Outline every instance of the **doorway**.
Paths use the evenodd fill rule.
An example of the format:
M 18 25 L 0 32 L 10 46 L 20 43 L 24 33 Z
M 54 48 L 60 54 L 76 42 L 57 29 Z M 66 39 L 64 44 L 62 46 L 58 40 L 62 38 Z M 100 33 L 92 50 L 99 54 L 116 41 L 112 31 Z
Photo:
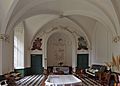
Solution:
M 84 69 L 88 68 L 89 60 L 89 54 L 77 54 L 77 68 Z
M 33 75 L 36 74 L 34 75 L 41 74 L 43 73 L 42 58 L 42 55 L 40 54 L 31 54 L 31 71 Z

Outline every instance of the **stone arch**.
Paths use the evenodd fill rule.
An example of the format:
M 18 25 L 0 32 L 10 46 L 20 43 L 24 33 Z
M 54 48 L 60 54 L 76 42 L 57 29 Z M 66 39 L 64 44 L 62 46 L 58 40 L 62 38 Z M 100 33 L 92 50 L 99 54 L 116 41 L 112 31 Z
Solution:
M 69 11 L 63 14 L 66 15 L 81 15 L 89 17 L 96 20 L 102 24 L 106 27 L 107 27 L 109 31 L 110 28 L 110 32 L 111 31 L 113 36 L 115 36 L 117 34 L 114 28 L 116 28 L 114 26 L 108 18 L 109 17 L 104 17 L 106 18 L 108 22 L 105 21 L 104 18 L 98 15 L 96 15 L 98 14 L 90 11 L 80 10 L 72 10 L 74 11 Z
M 115 28 L 108 16 L 105 15 L 105 13 L 102 11 L 103 10 L 98 7 L 98 6 L 95 6 L 95 4 L 89 2 L 89 5 L 96 7 L 96 8 L 99 8 L 101 12 L 103 12 L 104 16 L 102 16 L 102 19 L 98 13 L 95 14 L 94 12 L 87 11 L 87 10 L 81 11 L 79 10 L 79 12 L 73 11 L 67 13 L 75 13 L 75 14 L 84 15 L 92 18 L 98 20 L 101 23 L 108 27 L 108 28 L 111 28 L 112 31 L 113 32 L 113 35 L 115 34 L 116 35 L 116 31 L 115 31 Z M 32 7 L 34 7 L 33 5 L 29 5 L 25 7 L 25 9 L 23 10 L 23 12 L 26 12 L 25 9 L 28 9 Z M 25 17 L 22 19 L 23 16 L 22 16 L 22 14 L 21 14 L 21 17 L 20 17 L 21 19 L 19 19 L 19 22 L 15 24 L 17 24 L 23 20 L 29 17 L 28 16 L 27 17 Z M 47 0 L 46 1 L 40 2 L 39 3 L 44 3 L 47 2 Z M 103 19 L 106 18 L 108 21 L 104 21 Z M 58 12 L 56 13 L 57 16 L 57 13 L 58 13 L 58 15 L 61 15 L 59 14 L 60 12 Z M 36 14 L 32 14 L 31 16 L 36 15 Z M 8 27 L 9 29 L 12 29 L 12 27 L 9 28 L 9 26 Z M 56 0 L 51 0 L 51 1 L 56 1 Z M 18 20 L 15 20 L 16 23 Z M 37 4 L 34 4 L 36 6 Z M 6 33 L 7 33 L 7 30 L 6 30 Z M 40 12 L 39 14 L 41 14 Z M 86 2 L 88 3 L 87 1 Z M 103 18 L 103 17 L 105 17 Z M 108 22 L 110 22 L 108 23 Z M 13 24 L 15 26 L 15 25 Z M 30 3 L 31 4 L 31 3 Z M 48 13 L 49 14 L 49 13 Z M 64 14 L 64 13 L 63 13 Z M 66 13 L 65 13 L 66 14 Z M 71 14 L 70 14 L 71 15 Z M 30 16 L 29 16 L 30 17 Z
M 80 28 L 78 28 L 80 32 L 84 35 L 88 43 L 89 48 L 91 45 L 90 39 L 89 39 L 87 34 L 84 30 L 84 27 L 83 26 L 79 24 L 79 26 L 76 22 L 75 24 L 75 21 L 68 17 L 64 17 L 67 18 L 69 21 L 73 22 L 71 23 L 78 27 Z M 34 39 L 39 32 L 41 32 L 41 30 L 42 29 L 38 29 L 38 32 L 37 30 L 33 37 L 31 41 L 30 47 Z M 42 25 L 42 27 L 40 27 L 44 29 L 44 25 L 45 26 L 52 21 L 53 21 L 58 18 L 54 18 L 56 19 L 53 19 L 47 22 L 46 24 Z
M 73 60 L 72 64 L 72 68 L 75 68 L 76 66 L 76 56 L 77 58 L 76 54 L 77 56 L 76 51 L 77 49 L 76 40 L 73 34 L 69 32 L 66 30 L 60 29 L 56 29 L 58 30 L 55 30 L 47 34 L 46 33 L 44 44 L 45 42 L 44 46 L 45 44 L 44 49 L 44 55 L 43 56 L 45 60 L 47 57 L 47 45 L 49 37 L 53 34 L 57 32 L 60 32 L 68 35 L 71 40 L 72 44 L 72 62 Z M 44 61 L 46 64 L 44 64 L 44 68 L 46 69 L 47 67 L 47 63 Z
M 11 16 L 13 11 L 14 11 L 15 6 L 18 4 L 19 0 L 14 0 L 12 3 L 12 4 L 10 8 L 6 14 L 2 23 L 1 29 L 2 27 L 1 31 L 4 35 L 6 33 L 6 29 Z M 19 21 L 19 23 L 20 23 L 20 22 Z
M 108 18 L 106 16 L 105 19 L 106 17 L 108 21 L 106 22 L 107 21 L 103 20 L 104 18 L 99 16 L 98 14 L 88 11 L 90 12 L 88 12 L 84 10 L 79 11 L 81 10 L 72 10 L 74 11 L 69 11 L 63 14 L 64 15 L 66 16 L 69 15 L 67 16 L 72 15 L 80 15 L 89 17 L 96 20 L 107 27 L 109 29 L 110 29 L 114 37 L 116 34 L 116 32 L 114 28 L 116 28 L 114 26 Z M 22 18 L 16 21 L 15 25 L 13 23 L 12 25 L 14 26 L 9 25 L 12 27 L 8 28 L 10 27 L 7 28 L 9 29 L 13 29 L 11 28 L 17 25 L 18 24 L 25 19 L 29 18 L 30 17 L 32 16 L 27 16 L 29 17 Z M 7 30 L 6 29 L 6 33 L 9 33 L 7 31 L 8 31 L 10 30 Z M 35 15 L 31 15 L 34 16 L 39 14 L 33 14 Z M 58 14 L 52 14 L 54 15 L 60 15 Z M 47 22 L 53 21 L 51 20 Z M 42 13 L 41 12 L 41 14 L 42 14 Z M 59 17 L 60 16 L 58 16 L 58 17 Z M 53 17 L 53 19 L 54 19 L 54 18 Z M 55 17 L 55 19 L 56 19 L 56 18 Z

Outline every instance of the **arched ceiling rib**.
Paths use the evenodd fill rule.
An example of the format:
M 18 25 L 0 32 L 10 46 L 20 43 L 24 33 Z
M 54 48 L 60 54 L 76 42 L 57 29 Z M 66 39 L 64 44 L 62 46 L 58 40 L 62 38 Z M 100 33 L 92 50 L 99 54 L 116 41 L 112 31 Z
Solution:
M 98 7 L 100 10 L 102 10 L 105 14 L 109 18 L 114 27 L 114 30 L 115 30 L 116 34 L 118 34 L 119 31 L 118 29 L 119 29 L 120 25 L 119 25 L 119 20 L 117 15 L 117 12 L 119 10 L 115 11 L 115 7 L 114 7 L 113 3 L 115 3 L 117 0 L 112 0 L 110 1 L 110 0 L 104 0 L 104 1 L 96 0 L 96 2 L 94 2 L 94 0 L 88 0 L 88 2 L 89 2 L 95 5 L 95 6 Z M 98 2 L 97 4 L 96 2 Z M 99 3 L 101 3 L 100 5 Z M 112 10 L 112 13 L 111 10 Z M 112 2 L 114 2 L 112 3 Z M 109 3 L 109 4 L 108 4 Z M 120 3 L 119 3 L 120 4 Z M 119 6 L 120 6 L 120 5 Z M 109 9 L 109 10 L 108 9 Z
M 50 21 L 46 24 L 42 24 L 42 27 L 36 29 L 38 30 L 36 32 L 38 33 L 35 33 L 33 37 L 28 36 L 32 39 L 29 39 L 29 42 L 33 42 L 32 41 L 36 36 L 37 35 L 43 32 L 49 31 L 49 29 L 53 28 L 58 26 L 58 27 L 62 25 L 62 27 L 64 27 L 71 28 L 71 29 L 73 32 L 76 31 L 75 34 L 79 36 L 83 34 L 79 33 L 79 31 L 83 33 L 89 43 L 90 46 L 91 42 L 90 40 L 91 40 L 92 29 L 93 30 L 95 23 L 96 25 L 96 20 L 92 19 L 88 17 L 78 16 L 78 14 L 76 18 L 75 15 L 73 16 L 64 16 Z M 75 16 L 75 19 L 80 19 L 81 17 L 81 19 L 77 24 L 76 22 L 78 21 L 74 21 L 73 17 L 74 18 Z M 34 26 L 34 23 L 30 23 L 31 26 L 29 27 Z M 89 27 L 88 25 L 89 23 L 90 25 Z M 49 26 L 49 28 L 47 27 L 45 26 Z M 36 23 L 40 24 L 37 22 L 36 22 Z M 78 28 L 79 30 L 80 31 L 77 30 Z M 85 26 L 87 25 L 88 27 Z M 81 23 L 82 22 L 84 23 Z
M 18 16 L 20 17 L 16 16 L 14 17 L 11 22 L 8 23 L 8 26 L 6 30 L 6 33 L 9 33 L 11 30 L 13 28 L 22 21 L 23 21 L 28 18 L 32 16 L 31 15 L 33 16 L 41 14 L 44 15 L 42 14 L 49 15 L 54 15 L 58 16 L 55 14 L 59 14 L 58 13 L 52 10 L 51 11 L 47 11 L 43 10 L 45 11 L 41 10 L 43 11 L 39 11 L 39 14 L 38 12 L 30 13 L 26 13 L 29 15 Z M 45 12 L 49 12 L 49 14 L 47 13 Z M 49 22 L 49 19 L 48 20 Z
M 9 20 L 11 16 L 13 11 L 15 8 L 15 7 L 19 0 L 0 0 L 0 29 L 1 33 L 3 33 L 4 34 Z
M 92 32 L 94 29 L 94 27 L 97 21 L 91 18 L 85 16 L 73 15 L 68 17 L 66 17 L 75 23 L 80 27 L 81 27 L 87 36 L 89 38 L 86 40 L 91 40 L 92 39 L 91 36 Z
M 109 2 L 111 1 L 108 0 L 102 1 L 102 5 L 101 3 L 98 2 L 100 1 L 94 0 L 71 0 L 67 1 L 69 0 L 59 0 L 61 1 L 55 0 L 34 0 L 36 1 L 28 0 L 20 0 L 20 2 L 19 3 L 21 2 L 22 6 L 16 13 L 14 10 L 13 15 L 15 16 L 12 16 L 13 18 L 18 19 L 19 19 L 25 16 L 25 14 L 30 12 L 31 15 L 31 12 L 36 12 L 34 11 L 30 11 L 31 7 L 32 9 L 36 8 L 35 9 L 38 13 L 40 8 L 42 8 L 44 11 L 45 9 L 49 11 L 50 10 L 58 11 L 60 14 L 61 12 L 65 13 L 65 11 L 76 10 L 81 10 L 81 9 L 85 11 L 87 11 L 91 10 L 91 12 L 96 12 L 96 16 L 97 15 L 101 16 L 101 18 L 106 19 L 103 21 L 107 23 L 105 24 L 111 25 L 112 29 L 116 29 L 115 28 L 113 23 L 113 27 L 112 27 L 112 22 L 110 20 L 108 16 L 107 17 L 105 12 L 103 12 L 104 11 L 100 8 L 95 6 L 94 4 L 90 3 L 90 1 L 101 5 L 101 7 L 104 2 L 105 4 L 103 5 L 106 12 L 107 12 L 107 14 L 110 9 L 112 13 L 114 10 L 111 10 L 112 8 Z M 115 19 L 112 17 L 115 17 L 114 13 L 111 14 L 113 15 L 109 15 L 113 18 L 111 19 Z M 11 19 L 10 23 L 12 22 L 12 17 Z M 24 2 L 28 4 L 23 4 Z M 108 6 L 106 9 L 105 6 Z M 18 16 L 20 18 L 17 18 Z M 20 6 L 19 4 L 17 5 Z M 27 5 L 25 6 L 22 5 Z M 17 17 L 15 17 L 16 15 Z M 12 25 L 14 25 L 13 23 Z M 102 15 L 101 14 L 102 12 Z
M 118 22 L 120 25 L 120 0 L 111 0 L 115 10 L 117 17 L 119 22 Z M 120 31 L 118 27 L 117 32 L 120 36 Z
M 13 27 L 15 25 L 21 21 L 29 17 L 43 13 L 46 14 L 52 14 L 59 15 L 63 14 L 68 15 L 74 15 L 76 14 L 81 15 L 85 15 L 85 11 L 87 15 L 85 16 L 88 16 L 99 21 L 100 22 L 104 24 L 110 28 L 115 36 L 116 32 L 116 27 L 118 31 L 119 25 L 118 20 L 114 9 L 112 5 L 110 0 L 101 0 L 103 1 L 95 0 L 17 0 L 18 1 L 19 1 L 15 8 L 14 6 L 14 10 L 13 12 L 11 11 L 9 12 L 12 12 L 12 15 L 10 15 L 8 19 L 10 19 L 8 24 L 7 22 L 5 23 L 9 25 L 8 26 L 7 29 L 3 28 L 3 31 L 6 31 L 6 33 L 10 33 L 9 32 Z M 78 13 L 73 13 L 76 12 L 79 11 Z M 5 0 L 3 1 L 8 1 L 6 0 Z M 13 1 L 15 2 L 16 0 L 15 0 Z
M 33 17 L 32 17 L 25 20 L 26 32 L 27 30 L 28 36 L 30 38 L 26 39 L 29 41 L 27 42 L 31 42 L 31 41 L 36 33 L 38 32 L 41 27 L 42 27 L 47 23 L 52 20 L 57 18 L 59 16 L 53 15 L 38 15 Z M 34 29 L 34 30 L 33 31 L 33 29 Z

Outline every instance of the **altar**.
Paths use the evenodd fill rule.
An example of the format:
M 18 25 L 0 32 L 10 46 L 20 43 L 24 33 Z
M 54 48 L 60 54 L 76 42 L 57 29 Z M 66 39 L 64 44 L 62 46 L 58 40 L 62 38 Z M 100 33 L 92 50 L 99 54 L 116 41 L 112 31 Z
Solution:
M 49 66 L 47 67 L 48 73 L 52 73 L 56 74 L 60 71 L 64 72 L 65 75 L 70 74 L 72 74 L 72 67 L 70 66 Z
M 55 66 L 57 67 L 53 67 L 53 73 L 56 73 L 60 71 L 64 72 L 64 74 L 69 74 L 69 67 L 65 66 L 67 67 L 63 66 L 65 67 L 61 66 Z
M 81 85 L 82 83 L 82 81 L 73 75 L 49 75 L 45 82 L 45 86 L 63 86 L 68 85 L 72 86 L 77 85 Z

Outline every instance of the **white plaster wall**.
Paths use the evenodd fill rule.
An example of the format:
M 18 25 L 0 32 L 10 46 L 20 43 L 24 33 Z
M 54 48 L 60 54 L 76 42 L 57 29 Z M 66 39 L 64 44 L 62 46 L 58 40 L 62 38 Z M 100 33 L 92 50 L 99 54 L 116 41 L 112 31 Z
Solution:
M 30 62 L 30 52 L 29 54 L 30 51 L 28 47 L 28 41 L 27 37 L 28 39 L 27 34 L 26 27 L 24 30 L 24 52 L 25 50 L 24 55 L 25 59 L 24 57 L 24 64 L 25 62 L 24 66 L 26 67 L 30 67 L 30 64 L 29 66 Z
M 70 17 L 77 21 L 84 31 L 88 37 L 89 41 L 90 39 L 90 44 L 91 42 L 92 36 L 95 25 L 96 24 L 96 20 L 93 19 L 89 17 L 83 16 L 77 16 L 73 15 Z
M 13 67 L 14 69 L 13 64 L 13 32 L 12 32 L 8 35 L 10 36 L 8 40 L 4 41 L 3 40 L 3 44 L 2 47 L 4 52 L 2 52 L 3 57 L 2 55 L 3 58 L 2 59 L 2 74 L 3 74 L 13 71 Z
M 113 43 L 113 49 L 112 47 L 113 51 L 113 55 L 116 56 L 120 55 L 120 41 L 116 42 L 118 43 Z
M 2 75 L 2 52 L 0 52 L 0 75 Z M 2 40 L 0 40 L 0 51 L 2 51 Z
M 111 48 L 112 44 L 111 46 L 112 42 L 112 36 L 108 30 L 107 32 L 107 30 L 103 25 L 98 22 L 97 21 L 96 25 L 93 37 L 92 46 L 92 58 L 91 59 L 92 63 L 91 64 L 95 63 L 100 64 L 106 64 L 104 63 L 110 61 L 111 57 L 112 57 L 112 53 L 111 49 L 113 48 Z
M 29 49 L 27 49 L 29 48 L 25 49 L 25 53 L 24 64 L 25 69 L 26 68 L 31 66 L 31 53 Z
M 54 18 L 58 17 L 54 15 L 50 15 L 46 14 L 47 15 L 39 15 L 33 16 L 25 20 L 25 24 L 26 28 L 25 26 L 27 33 L 26 37 L 27 35 L 27 39 L 28 43 L 31 43 L 31 41 L 34 36 L 37 32 L 37 30 L 38 32 L 40 28 L 41 30 L 41 28 L 44 24 L 48 22 Z M 30 44 L 26 45 L 29 47 L 30 47 Z
M 107 35 L 109 35 L 107 37 L 108 41 L 107 45 L 108 45 L 107 51 L 108 49 L 108 60 L 106 60 L 110 62 L 112 58 L 113 52 L 113 48 L 112 50 L 113 44 L 113 39 L 111 38 L 113 38 L 110 31 L 109 33 L 108 31 Z
M 8 13 L 14 0 L 0 0 L 0 27 L 1 27 L 3 22 L 6 21 L 6 16 L 8 15 Z M 5 25 L 6 23 L 4 25 Z M 0 28 L 1 29 L 1 28 Z M 3 29 L 3 28 L 2 29 Z M 5 29 L 5 28 L 4 29 Z
M 68 66 L 72 66 L 72 44 L 70 38 L 66 35 L 62 33 L 56 32 L 58 33 L 55 33 L 51 36 L 50 37 L 48 41 L 47 46 L 48 46 L 47 49 L 48 54 L 47 55 L 47 59 L 48 63 L 47 66 L 58 66 L 59 61 L 60 62 L 63 62 L 64 67 L 65 65 Z M 58 40 L 61 39 L 62 39 L 61 44 L 60 44 Z M 62 56 L 60 60 L 56 58 L 60 58 L 58 57 L 61 56 L 62 54 Z M 63 50 L 62 52 L 58 51 L 60 50 L 58 49 Z M 57 53 L 57 57 L 56 55 Z
M 8 11 L 8 9 L 9 9 L 11 4 L 12 4 L 14 0 L 1 0 L 0 3 L 0 4 L 2 8 L 0 9 L 3 13 Z
M 24 66 L 25 68 L 30 67 L 31 62 L 30 59 L 31 61 L 30 56 L 31 58 L 30 54 L 31 56 L 30 52 L 31 54 L 30 49 L 28 46 L 28 41 L 27 37 L 28 39 L 26 28 L 24 30 L 25 34 L 23 35 L 25 35 L 24 40 L 24 52 L 25 50 L 24 55 Z

